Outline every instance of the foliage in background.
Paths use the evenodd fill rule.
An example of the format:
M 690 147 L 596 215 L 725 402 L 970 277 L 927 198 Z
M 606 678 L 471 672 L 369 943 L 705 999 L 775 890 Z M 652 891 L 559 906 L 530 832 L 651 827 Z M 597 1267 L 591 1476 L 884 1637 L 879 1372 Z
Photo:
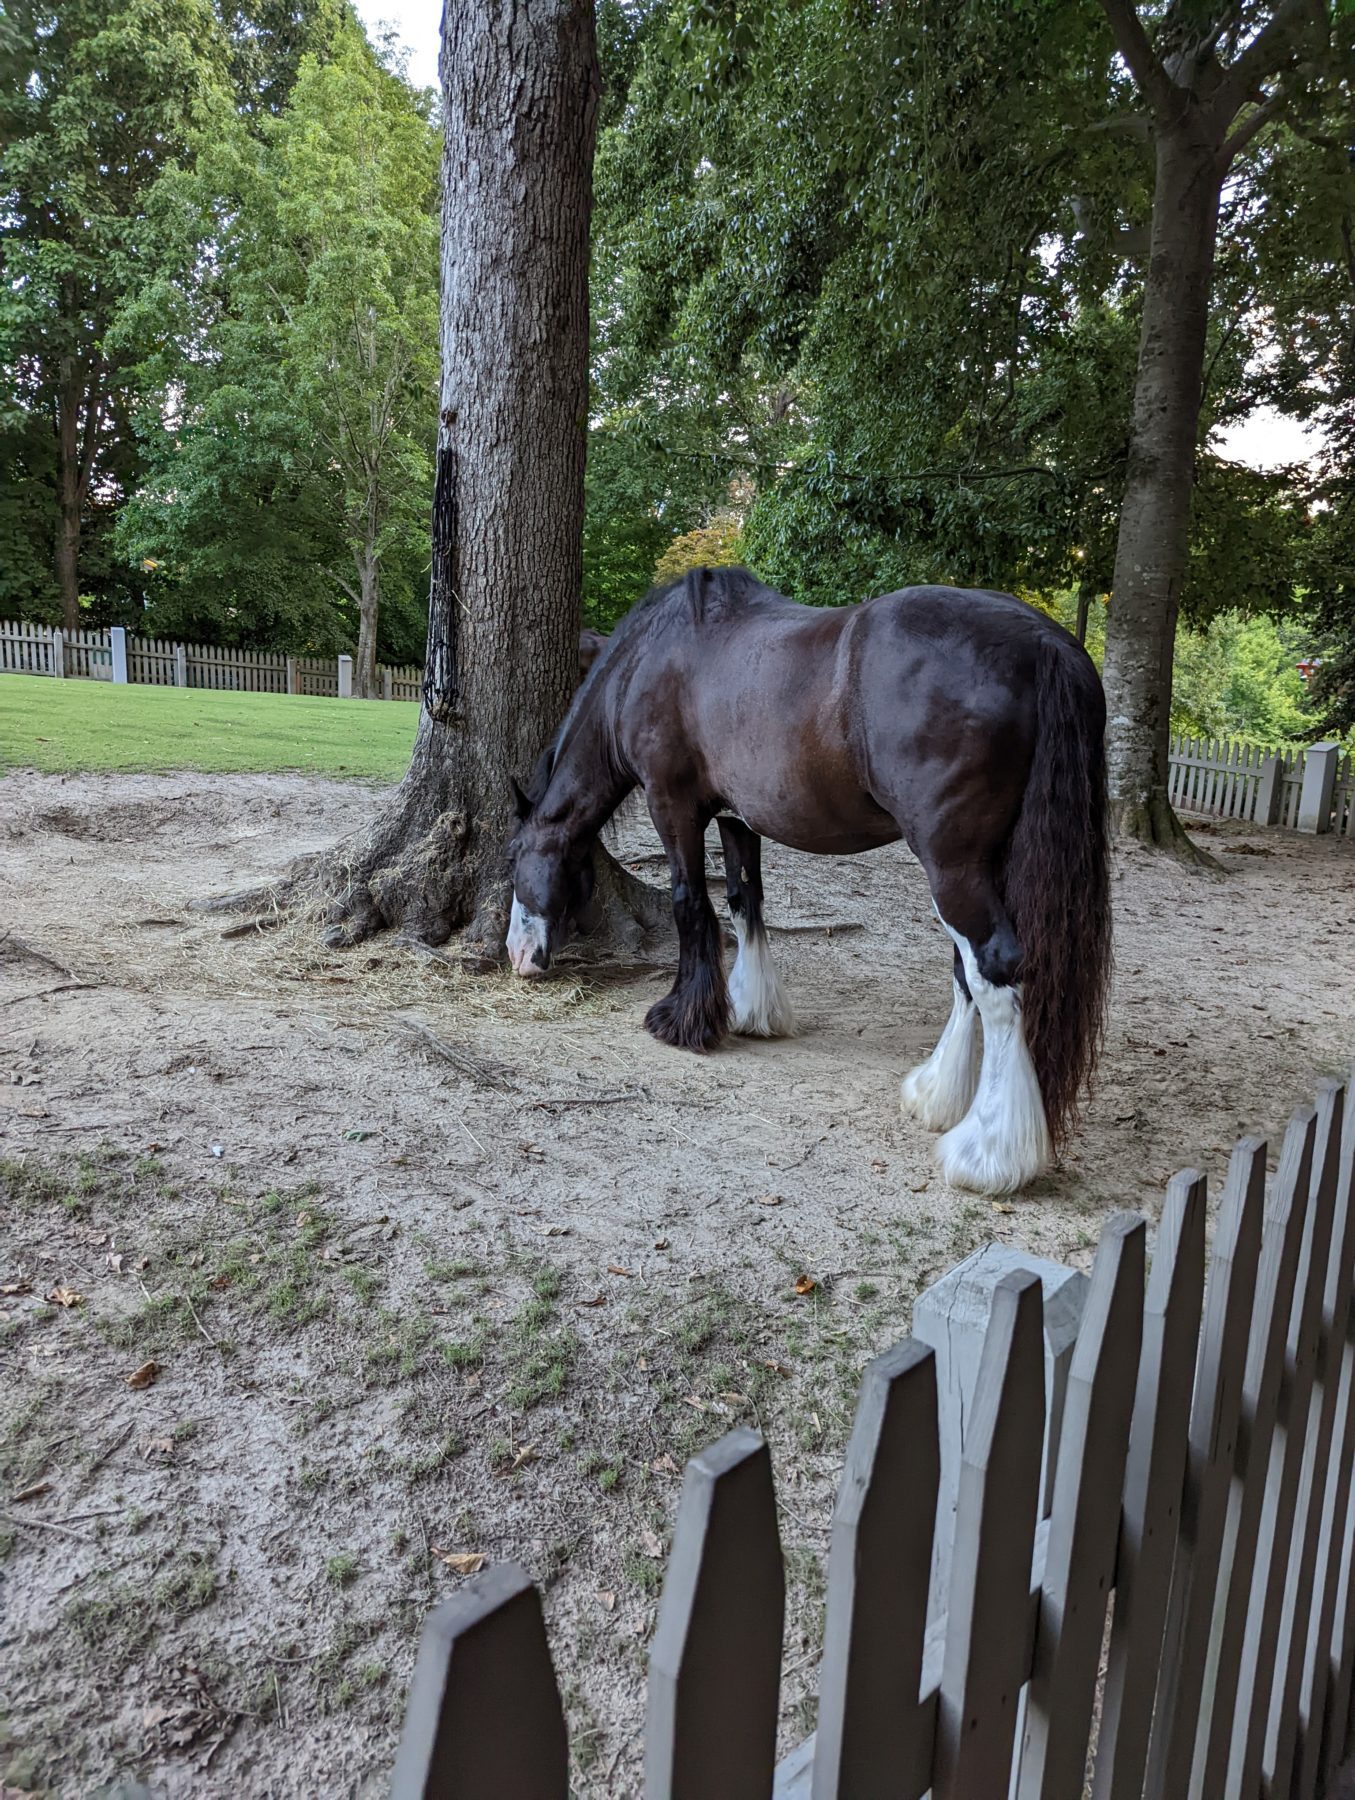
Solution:
M 329 647 L 358 638 L 357 689 L 368 691 L 382 622 L 382 648 L 393 657 L 421 657 L 437 382 L 437 135 L 408 86 L 381 66 L 355 25 L 339 27 L 327 61 L 303 57 L 287 108 L 252 131 L 236 119 L 196 145 L 194 164 L 162 183 L 155 199 L 164 275 L 140 297 L 144 314 L 169 322 L 162 350 L 143 365 L 146 474 L 122 519 L 120 541 L 129 556 L 155 562 L 150 628 L 166 633 Z

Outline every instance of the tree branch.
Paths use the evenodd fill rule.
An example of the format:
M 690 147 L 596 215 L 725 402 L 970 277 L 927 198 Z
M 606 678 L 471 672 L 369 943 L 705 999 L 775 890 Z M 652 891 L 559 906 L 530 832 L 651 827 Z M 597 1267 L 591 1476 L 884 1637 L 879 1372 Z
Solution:
M 1100 0 L 1118 49 L 1135 80 L 1160 122 L 1171 123 L 1178 117 L 1183 97 L 1167 73 L 1152 46 L 1133 0 Z
M 1237 156 L 1277 113 L 1288 96 L 1281 88 L 1256 107 L 1225 140 L 1220 151 L 1221 166 L 1226 170 Z
M 1268 22 L 1250 41 L 1226 70 L 1216 103 L 1220 123 L 1227 125 L 1267 76 L 1277 73 L 1285 64 L 1291 50 L 1291 41 L 1301 28 L 1325 24 L 1325 13 L 1320 0 L 1282 0 Z

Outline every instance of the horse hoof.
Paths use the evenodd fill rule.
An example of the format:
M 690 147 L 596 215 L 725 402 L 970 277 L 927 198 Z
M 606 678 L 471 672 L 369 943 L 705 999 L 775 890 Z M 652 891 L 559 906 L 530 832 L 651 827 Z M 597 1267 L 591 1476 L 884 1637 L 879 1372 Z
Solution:
M 972 1083 L 965 1087 L 937 1082 L 930 1061 L 914 1067 L 903 1079 L 901 1086 L 901 1107 L 904 1114 L 913 1117 L 927 1129 L 940 1132 L 947 1131 L 959 1124 L 967 1112 L 972 1099 Z
M 1051 1156 L 1047 1139 L 1032 1132 L 1024 1142 L 998 1144 L 977 1129 L 971 1117 L 945 1133 L 936 1145 L 936 1157 L 944 1180 L 951 1186 L 989 1195 L 1012 1193 L 1026 1186 L 1049 1168 Z
M 698 1008 L 694 1008 L 679 995 L 669 995 L 653 1004 L 645 1016 L 645 1028 L 660 1042 L 671 1048 L 702 1053 L 718 1048 L 726 1032 Z

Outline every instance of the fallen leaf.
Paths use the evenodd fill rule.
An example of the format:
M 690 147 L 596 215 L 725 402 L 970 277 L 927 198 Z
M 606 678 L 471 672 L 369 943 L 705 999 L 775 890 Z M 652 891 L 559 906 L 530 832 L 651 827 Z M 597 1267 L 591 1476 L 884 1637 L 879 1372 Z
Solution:
M 169 1438 L 149 1438 L 141 1442 L 140 1447 L 143 1459 L 148 1461 L 155 1455 L 159 1454 L 172 1457 L 174 1450 L 174 1441 Z
M 53 1484 L 46 1479 L 32 1484 L 20 1490 L 12 1496 L 12 1503 L 19 1503 L 37 1498 L 51 1490 Z
M 819 1285 L 816 1279 L 806 1274 L 801 1274 L 794 1283 L 794 1292 L 800 1296 L 806 1296 L 816 1291 Z
M 207 1284 L 210 1289 L 219 1291 L 229 1287 L 232 1279 L 229 1274 L 221 1273 L 211 1279 Z
M 773 1207 L 778 1206 L 782 1204 L 782 1196 L 771 1193 L 767 1193 L 757 1197 L 757 1203 L 764 1206 Z
M 536 1228 L 543 1236 L 552 1237 L 570 1235 L 570 1226 L 558 1224 L 548 1224 Z
M 647 1556 L 656 1559 L 662 1558 L 664 1552 L 662 1541 L 650 1527 L 643 1527 L 640 1534 L 642 1548 Z
M 372 1130 L 353 1128 L 344 1131 L 342 1135 L 344 1141 L 355 1142 L 363 1142 L 376 1135 Z
M 160 1371 L 159 1366 L 152 1358 L 124 1378 L 128 1386 L 133 1389 L 145 1389 L 155 1382 Z
M 605 1292 L 600 1292 L 594 1298 L 585 1300 L 580 1303 L 582 1307 L 594 1308 L 604 1306 L 607 1299 Z
M 47 1300 L 64 1308 L 72 1308 L 84 1303 L 84 1296 L 67 1286 L 59 1284 L 46 1296 Z
M 311 1221 L 312 1214 L 304 1210 L 297 1214 L 295 1221 L 296 1226 L 303 1227 Z
M 683 1396 L 684 1403 L 689 1405 L 698 1410 L 707 1410 L 707 1403 L 694 1394 Z
M 109 1253 L 106 1257 L 107 1266 L 116 1273 L 120 1274 L 124 1273 L 124 1253 Z
M 538 1453 L 535 1444 L 528 1444 L 517 1451 L 512 1460 L 510 1472 L 514 1471 L 529 1462 L 537 1459 Z
M 732 1404 L 741 1404 L 746 1403 L 746 1396 L 736 1391 L 722 1391 L 721 1396 L 722 1399 Z
M 1008 1215 L 1016 1212 L 1015 1206 L 1009 1203 L 993 1201 L 991 1204 L 994 1211 L 1000 1214 Z
M 486 1553 L 458 1553 L 449 1551 L 434 1543 L 431 1547 L 434 1555 L 441 1561 L 455 1574 L 461 1576 L 474 1575 L 484 1568 L 487 1558 Z
M 607 1267 L 607 1273 L 614 1275 L 629 1278 L 634 1278 L 634 1272 L 621 1266 L 610 1263 Z
M 759 1365 L 784 1377 L 789 1377 L 793 1371 L 787 1366 L 774 1360 L 768 1359 L 762 1359 Z
M 657 1473 L 676 1474 L 680 1472 L 679 1467 L 670 1454 L 666 1452 L 654 1459 L 649 1466 L 652 1472 Z
M 871 1159 L 870 1167 L 873 1172 L 882 1173 L 887 1170 L 888 1164 L 884 1160 L 878 1159 Z
M 637 1369 L 642 1372 L 647 1371 L 649 1366 L 648 1359 L 642 1355 L 637 1358 Z
M 31 1292 L 31 1284 L 26 1281 L 17 1281 L 0 1285 L 0 1295 L 13 1297 L 25 1295 Z
M 606 1610 L 610 1612 L 615 1609 L 616 1599 L 616 1595 L 614 1591 L 602 1590 L 599 1593 L 599 1599 Z
M 661 1251 L 669 1249 L 669 1239 L 665 1237 L 655 1241 L 654 1248 Z

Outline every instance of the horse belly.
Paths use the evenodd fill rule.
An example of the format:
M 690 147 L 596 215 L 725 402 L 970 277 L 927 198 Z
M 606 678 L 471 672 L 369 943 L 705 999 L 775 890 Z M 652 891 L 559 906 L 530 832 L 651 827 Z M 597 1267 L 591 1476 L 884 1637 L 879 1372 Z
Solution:
M 855 854 L 896 840 L 900 835 L 898 825 L 865 792 L 844 753 L 807 748 L 803 740 L 778 744 L 764 739 L 756 757 L 732 756 L 720 788 L 724 798 L 754 831 L 768 839 L 811 854 Z

